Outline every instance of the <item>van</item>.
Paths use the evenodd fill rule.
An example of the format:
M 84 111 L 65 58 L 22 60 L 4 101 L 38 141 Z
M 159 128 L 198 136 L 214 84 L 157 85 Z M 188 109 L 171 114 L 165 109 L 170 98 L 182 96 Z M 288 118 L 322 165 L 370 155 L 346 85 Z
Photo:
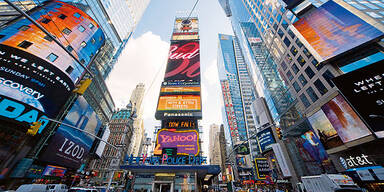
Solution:
M 48 188 L 49 192 L 67 192 L 68 190 L 68 189 L 67 185 L 63 184 L 48 184 Z
M 20 186 L 19 187 L 16 191 L 17 192 L 48 192 L 48 186 L 45 184 L 24 184 Z

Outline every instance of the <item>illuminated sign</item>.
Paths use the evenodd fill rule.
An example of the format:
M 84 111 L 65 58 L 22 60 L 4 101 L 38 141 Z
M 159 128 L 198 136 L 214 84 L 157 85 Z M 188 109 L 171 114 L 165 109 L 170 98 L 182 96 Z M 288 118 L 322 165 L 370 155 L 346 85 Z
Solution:
M 344 99 L 340 94 L 327 103 L 321 107 L 321 108 L 328 119 L 337 132 L 339 136 L 344 143 L 352 141 L 366 136 L 371 135 L 371 133 L 356 113 L 351 107 Z
M 171 96 L 160 96 L 157 109 L 159 111 L 163 111 L 182 110 L 201 110 L 200 96 L 192 95 L 173 95 Z
M 161 89 L 161 94 L 165 93 L 170 94 L 178 93 L 182 93 L 187 94 L 185 93 L 194 94 L 192 93 L 200 94 L 201 88 L 199 87 L 184 87 L 168 86 L 162 86 Z
M 255 163 L 257 175 L 258 180 L 259 179 L 264 179 L 262 180 L 266 179 L 266 176 L 268 176 L 270 171 L 269 165 L 267 159 L 268 158 L 255 158 Z
M 197 127 L 197 120 L 163 120 L 162 123 L 162 128 L 173 129 L 196 129 Z
M 247 144 L 237 144 L 239 145 L 235 145 L 236 150 L 236 154 L 242 155 L 246 155 L 250 154 L 250 152 L 249 148 Z
M 141 155 L 143 156 L 135 157 L 132 155 L 126 159 L 125 163 L 128 165 L 137 165 L 141 166 L 152 165 L 161 165 L 165 164 L 170 165 L 200 165 L 207 164 L 207 158 L 202 156 L 193 156 L 195 155 L 183 156 L 170 157 L 166 154 L 161 155 L 163 156 L 149 156 L 146 154 Z M 124 165 L 120 166 L 124 168 Z
M 42 174 L 44 176 L 48 176 L 63 177 L 66 171 L 66 168 L 57 166 L 49 165 L 48 164 Z
M 366 166 L 371 166 L 376 164 L 371 160 L 368 159 L 370 159 L 368 155 L 362 154 L 361 155 L 355 156 L 350 156 L 343 158 L 344 157 L 339 157 L 339 160 L 342 166 L 346 169 L 359 167 Z
M 257 139 L 260 149 L 260 150 L 262 153 L 270 149 L 272 149 L 272 144 L 275 143 L 275 138 L 274 140 L 273 134 L 271 130 L 271 128 L 267 128 L 263 130 L 258 132 L 257 135 Z
M 156 145 L 156 149 L 161 150 L 164 148 L 177 148 L 177 155 L 193 155 L 197 156 L 198 155 L 200 151 L 199 140 L 199 135 L 197 131 L 195 130 L 189 130 L 177 131 L 166 129 L 162 129 L 158 131 L 157 136 Z
M 198 19 L 195 17 L 191 17 L 193 18 L 176 18 L 175 23 L 174 29 L 173 31 L 173 35 L 177 35 L 176 36 L 181 34 L 186 35 L 194 35 L 198 34 Z
M 175 81 L 184 81 L 186 82 L 191 81 L 195 81 L 200 82 L 200 50 L 198 41 L 188 40 L 183 41 L 175 41 L 171 42 L 169 54 L 168 58 L 168 62 L 165 74 L 164 81 L 170 82 Z
M 48 145 L 44 153 L 42 154 L 41 159 L 47 162 L 54 163 L 58 165 L 76 169 L 80 167 L 81 162 L 86 158 L 91 148 L 95 138 L 85 133 L 66 126 L 64 125 L 60 125 L 55 134 L 50 140 Z M 95 112 L 92 108 L 83 97 L 78 97 L 78 98 L 62 122 L 87 131 L 95 135 L 96 135 L 102 123 L 97 116 Z
M 357 112 L 365 121 L 369 126 L 373 130 L 377 137 L 382 138 L 384 137 L 384 96 L 384 85 L 383 81 L 384 77 L 384 62 L 382 61 L 367 66 L 351 72 L 341 75 L 333 79 L 332 80 L 336 86 Z
M 380 38 L 384 33 L 361 19 L 362 17 L 355 15 L 360 13 L 353 13 L 349 10 L 331 0 L 325 3 L 317 9 L 307 13 L 303 17 L 293 24 L 292 31 L 299 37 L 316 59 L 320 62 L 330 59 L 336 56 L 340 56 L 344 53 L 348 51 Z

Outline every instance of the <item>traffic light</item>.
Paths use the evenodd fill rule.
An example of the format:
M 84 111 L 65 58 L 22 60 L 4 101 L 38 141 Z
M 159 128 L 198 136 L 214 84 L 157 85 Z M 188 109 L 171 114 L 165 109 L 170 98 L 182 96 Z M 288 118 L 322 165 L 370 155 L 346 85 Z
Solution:
M 281 140 L 282 138 L 281 128 L 277 127 L 276 128 L 276 133 L 279 139 Z
M 41 122 L 33 122 L 29 129 L 28 129 L 26 134 L 34 136 L 38 131 L 42 124 Z
M 90 84 L 91 84 L 92 80 L 90 79 L 84 79 L 82 80 L 78 83 L 73 91 L 73 92 L 78 94 L 80 95 L 84 94 L 84 93 Z

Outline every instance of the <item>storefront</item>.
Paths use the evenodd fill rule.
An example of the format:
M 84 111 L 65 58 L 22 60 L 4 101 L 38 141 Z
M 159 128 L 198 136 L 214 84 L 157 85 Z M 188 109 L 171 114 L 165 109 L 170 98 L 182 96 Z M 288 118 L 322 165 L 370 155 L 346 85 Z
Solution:
M 184 192 L 201 191 L 204 183 L 204 179 L 206 175 L 218 175 L 220 172 L 220 167 L 217 165 L 125 165 L 120 167 L 129 171 L 134 175 L 134 179 L 131 183 L 131 189 L 135 191 L 151 191 L 156 192 L 167 191 Z
M 368 143 L 359 145 L 337 153 L 331 154 L 330 157 L 335 165 L 338 172 L 346 174 L 350 176 L 359 186 L 367 189 L 373 192 L 384 191 L 384 151 L 379 146 L 383 146 L 384 142 L 380 140 L 376 140 Z

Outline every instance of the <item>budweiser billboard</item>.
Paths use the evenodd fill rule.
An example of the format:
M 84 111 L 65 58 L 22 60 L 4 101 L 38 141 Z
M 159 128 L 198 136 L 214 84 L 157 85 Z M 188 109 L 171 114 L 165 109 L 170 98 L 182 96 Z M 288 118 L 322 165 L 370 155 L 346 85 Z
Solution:
M 182 82 L 192 82 L 190 81 L 199 82 L 200 80 L 200 55 L 199 41 L 189 40 L 184 40 L 182 41 L 175 41 L 171 42 L 168 60 L 164 81 L 169 82 L 181 81 Z

